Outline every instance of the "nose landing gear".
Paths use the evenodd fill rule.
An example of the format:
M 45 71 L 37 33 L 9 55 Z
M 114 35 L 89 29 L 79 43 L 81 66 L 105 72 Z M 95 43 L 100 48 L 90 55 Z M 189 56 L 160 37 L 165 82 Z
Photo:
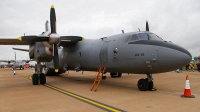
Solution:
M 149 91 L 154 91 L 157 89 L 154 88 L 153 77 L 152 79 L 152 74 L 147 74 L 147 78 L 143 79 L 140 79 L 137 84 L 139 90 L 142 91 L 151 90 Z

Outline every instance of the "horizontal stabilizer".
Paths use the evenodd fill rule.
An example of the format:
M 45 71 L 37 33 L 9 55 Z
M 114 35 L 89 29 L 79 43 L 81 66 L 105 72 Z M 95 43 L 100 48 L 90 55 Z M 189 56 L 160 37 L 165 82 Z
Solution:
M 11 63 L 16 62 L 13 60 L 0 60 L 0 62 Z
M 20 60 L 23 62 L 29 63 L 31 61 L 36 61 L 34 60 Z
M 25 49 L 17 48 L 13 48 L 11 49 L 22 51 L 29 52 L 29 49 Z

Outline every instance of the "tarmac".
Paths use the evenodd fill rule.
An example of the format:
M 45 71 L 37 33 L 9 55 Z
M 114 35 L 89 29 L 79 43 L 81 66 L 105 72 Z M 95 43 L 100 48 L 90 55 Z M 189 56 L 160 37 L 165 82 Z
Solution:
M 137 87 L 137 83 L 140 78 L 146 78 L 146 74 L 122 74 L 122 78 L 111 78 L 107 72 L 107 79 L 103 80 L 102 81 L 97 91 L 95 92 L 90 90 L 95 78 L 96 72 L 79 72 L 70 71 L 65 73 L 58 76 L 50 76 L 46 77 L 47 81 L 47 85 L 32 85 L 31 76 L 35 71 L 30 69 L 20 70 L 15 70 L 16 74 L 15 76 L 10 68 L 4 69 L 0 68 L 0 112 L 45 112 L 43 111 L 52 112 L 78 112 L 82 111 L 93 112 L 115 111 L 142 112 L 161 112 L 199 112 L 200 108 L 200 72 L 194 71 L 184 71 L 181 73 L 176 73 L 175 71 L 157 74 L 153 74 L 154 82 L 154 86 L 158 90 L 154 91 L 139 91 Z M 195 98 L 180 98 L 184 91 L 186 79 L 186 75 L 190 76 L 189 77 L 191 94 L 195 96 Z

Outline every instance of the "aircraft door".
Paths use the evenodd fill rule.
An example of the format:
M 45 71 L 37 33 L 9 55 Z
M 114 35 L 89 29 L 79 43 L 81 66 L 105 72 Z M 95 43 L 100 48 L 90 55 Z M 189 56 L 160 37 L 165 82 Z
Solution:
M 100 61 L 102 65 L 107 65 L 108 61 L 108 42 L 106 42 L 102 45 L 101 49 L 100 54 L 99 58 L 100 56 Z
M 157 62 L 157 58 L 158 50 L 150 50 L 154 52 L 149 53 L 149 55 L 147 56 L 145 56 L 145 59 L 144 57 L 147 69 L 147 72 L 152 73 L 154 72 L 152 71 L 156 70 L 154 69 L 159 67 Z

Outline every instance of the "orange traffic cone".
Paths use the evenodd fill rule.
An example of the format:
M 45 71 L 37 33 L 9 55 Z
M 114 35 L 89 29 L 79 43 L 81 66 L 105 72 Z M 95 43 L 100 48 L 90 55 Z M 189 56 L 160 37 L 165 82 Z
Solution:
M 187 74 L 186 79 L 185 88 L 183 96 L 182 94 L 181 97 L 188 98 L 195 98 L 195 96 L 193 95 L 191 95 L 190 87 L 189 78 Z

